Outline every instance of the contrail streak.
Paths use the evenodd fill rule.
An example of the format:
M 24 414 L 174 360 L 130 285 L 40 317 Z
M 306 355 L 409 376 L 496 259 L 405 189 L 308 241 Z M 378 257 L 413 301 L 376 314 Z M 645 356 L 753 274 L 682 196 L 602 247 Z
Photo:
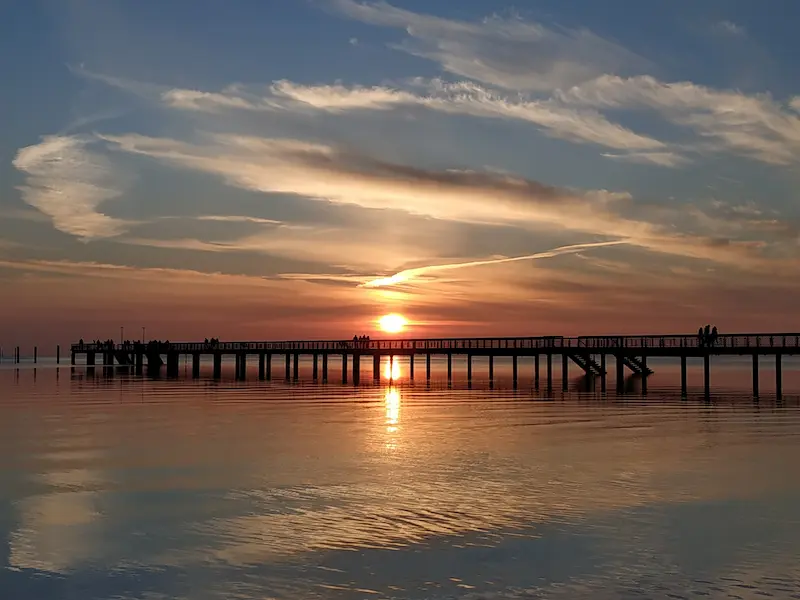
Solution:
M 375 279 L 359 285 L 359 287 L 380 287 L 394 285 L 407 282 L 428 273 L 442 271 L 528 260 L 536 260 L 555 257 L 561 255 L 575 253 L 588 249 L 626 244 L 631 243 L 627 240 L 617 240 L 613 241 L 577 244 L 558 247 L 550 250 L 529 255 L 494 259 L 490 259 L 466 262 L 424 266 L 401 271 L 391 276 Z

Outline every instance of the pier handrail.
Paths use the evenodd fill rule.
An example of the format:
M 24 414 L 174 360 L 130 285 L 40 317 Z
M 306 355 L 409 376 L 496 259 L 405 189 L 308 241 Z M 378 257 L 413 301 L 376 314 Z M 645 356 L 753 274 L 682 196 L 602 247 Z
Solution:
M 753 333 L 743 334 L 718 335 L 713 344 L 705 343 L 696 335 L 619 335 L 563 337 L 556 336 L 460 338 L 389 339 L 362 341 L 347 340 L 249 341 L 205 343 L 201 342 L 180 342 L 160 343 L 155 350 L 162 352 L 172 351 L 182 353 L 220 351 L 224 352 L 247 351 L 281 352 L 292 351 L 312 351 L 343 352 L 379 350 L 416 350 L 420 352 L 442 350 L 541 350 L 571 348 L 578 350 L 602 350 L 648 348 L 658 349 L 699 348 L 704 347 L 738 349 L 783 348 L 800 349 L 800 333 Z M 70 345 L 72 352 L 105 352 L 136 351 L 142 348 L 148 349 L 148 343 L 131 342 L 130 344 L 80 343 Z

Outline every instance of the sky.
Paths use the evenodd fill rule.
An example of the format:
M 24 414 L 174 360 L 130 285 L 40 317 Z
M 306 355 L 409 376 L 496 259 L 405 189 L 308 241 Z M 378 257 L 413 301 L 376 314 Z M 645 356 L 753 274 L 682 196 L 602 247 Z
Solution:
M 573 0 L 423 2 L 419 0 L 172 0 L 168 3 L 127 0 L 0 0 L 0 74 L 2 78 L 0 156 L 0 345 L 47 345 L 87 338 L 153 338 L 179 340 L 343 339 L 359 333 L 382 338 L 375 321 L 389 312 L 407 317 L 406 337 L 691 333 L 707 322 L 725 332 L 798 331 L 800 107 L 796 1 L 676 0 L 648 2 Z

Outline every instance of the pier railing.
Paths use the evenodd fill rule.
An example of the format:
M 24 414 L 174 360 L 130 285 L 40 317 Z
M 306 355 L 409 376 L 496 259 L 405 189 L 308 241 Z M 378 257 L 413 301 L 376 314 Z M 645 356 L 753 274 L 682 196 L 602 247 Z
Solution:
M 721 335 L 712 341 L 702 339 L 696 335 L 602 336 L 559 337 L 555 336 L 496 338 L 453 338 L 431 339 L 374 340 L 270 341 L 218 342 L 214 343 L 194 342 L 180 342 L 158 343 L 154 350 L 161 352 L 172 351 L 182 353 L 200 352 L 205 353 L 217 351 L 227 352 L 246 351 L 283 352 L 325 352 L 383 351 L 390 350 L 406 351 L 513 350 L 561 350 L 565 348 L 573 348 L 577 350 L 602 350 L 648 348 L 656 349 L 701 348 L 757 349 L 766 348 L 800 348 L 800 333 L 783 333 L 775 334 L 748 334 Z M 123 344 L 85 343 L 71 345 L 72 352 L 135 351 L 153 349 L 153 345 L 137 343 Z

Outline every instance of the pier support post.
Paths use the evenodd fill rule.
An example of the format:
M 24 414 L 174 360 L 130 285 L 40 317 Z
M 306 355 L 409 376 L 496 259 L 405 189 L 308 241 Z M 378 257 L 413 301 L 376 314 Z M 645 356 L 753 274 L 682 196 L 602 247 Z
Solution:
M 285 380 L 288 381 L 291 379 L 291 355 L 287 352 L 285 355 Z
M 617 394 L 624 394 L 624 363 L 622 355 L 618 354 L 615 358 L 616 366 L 616 388 Z
M 33 361 L 35 365 L 38 361 L 38 347 L 36 346 L 34 346 Z
M 94 351 L 91 351 L 86 353 L 86 365 L 89 366 L 94 366 L 96 360 Z M 17 357 L 17 362 L 19 362 L 18 355 Z M 18 348 L 17 351 L 18 353 Z
M 606 394 L 607 388 L 606 363 L 606 354 L 604 351 L 600 356 L 600 366 L 601 374 L 600 372 L 601 384 L 601 392 Z
M 452 353 L 448 353 L 447 356 L 447 377 L 448 383 L 452 383 Z
M 374 381 L 380 381 L 380 356 L 376 354 L 373 357 L 373 377 Z
M 412 382 L 414 379 L 414 354 L 412 353 L 409 357 L 409 377 Z
M 429 353 L 427 354 L 426 355 L 426 378 L 428 382 L 430 381 L 431 377 L 431 354 Z
M 234 370 L 235 380 L 239 380 L 241 377 L 241 354 L 237 352 L 235 355 L 235 365 Z
M 360 381 L 360 371 L 361 373 L 360 361 L 361 355 L 354 353 L 352 362 L 353 364 L 352 370 L 353 372 L 353 377 L 352 377 L 354 385 L 359 385 Z
M 267 352 L 265 359 L 266 380 L 271 382 L 272 376 L 272 354 Z
M 704 358 L 704 394 L 706 398 L 710 397 L 710 354 L 706 353 L 703 358 Z
M 563 352 L 562 357 L 562 390 L 567 392 L 568 388 L 568 378 L 569 358 L 567 354 Z
M 546 379 L 547 391 L 550 392 L 552 391 L 552 353 L 547 353 L 546 358 Z
M 512 358 L 512 375 L 513 387 L 516 389 L 518 386 L 518 358 L 515 354 Z
M 192 356 L 192 374 L 193 378 L 199 378 L 200 374 L 200 353 L 195 352 Z
M 167 377 L 177 377 L 179 373 L 179 354 L 176 352 L 167 352 Z
M 494 356 L 490 354 L 489 359 L 489 380 L 491 384 L 494 380 Z
M 314 381 L 318 381 L 318 363 L 319 357 L 317 353 L 313 353 L 313 362 L 312 377 Z
M 262 382 L 265 378 L 265 355 L 263 352 L 258 354 L 258 377 Z
M 322 379 L 325 384 L 328 379 L 328 354 L 326 353 L 322 355 Z
M 779 352 L 775 357 L 776 359 L 775 371 L 776 375 L 776 396 L 778 400 L 782 400 L 782 356 Z
M 76 353 L 73 351 L 71 351 L 71 365 L 73 365 L 73 367 L 76 363 Z
M 534 384 L 536 389 L 539 390 L 540 380 L 540 363 L 539 365 L 540 359 L 539 354 L 534 354 Z
M 216 351 L 213 356 L 213 377 L 216 379 L 220 379 L 222 370 L 221 366 L 222 362 L 222 352 Z
M 472 355 L 470 354 L 471 355 L 467 355 L 467 376 L 468 384 L 471 385 L 472 383 Z
M 642 371 L 642 394 L 646 395 L 648 391 L 647 387 L 648 383 L 648 376 L 647 359 L 646 355 L 641 357 Z
M 686 356 L 681 356 L 681 393 L 683 397 L 687 396 L 687 360 Z
M 345 352 L 342 356 L 342 382 L 346 384 L 348 381 L 348 356 Z M 354 356 L 354 365 L 356 364 L 355 355 Z
M 754 399 L 759 397 L 759 358 L 758 354 L 754 353 L 752 357 L 752 375 L 753 395 Z
M 299 378 L 299 355 L 300 354 L 296 353 L 293 356 L 293 378 L 296 382 Z
M 60 345 L 57 345 L 56 350 L 56 360 L 57 364 L 60 364 Z
M 144 353 L 140 346 L 135 355 L 135 371 L 137 375 L 141 375 L 143 373 L 144 365 Z

